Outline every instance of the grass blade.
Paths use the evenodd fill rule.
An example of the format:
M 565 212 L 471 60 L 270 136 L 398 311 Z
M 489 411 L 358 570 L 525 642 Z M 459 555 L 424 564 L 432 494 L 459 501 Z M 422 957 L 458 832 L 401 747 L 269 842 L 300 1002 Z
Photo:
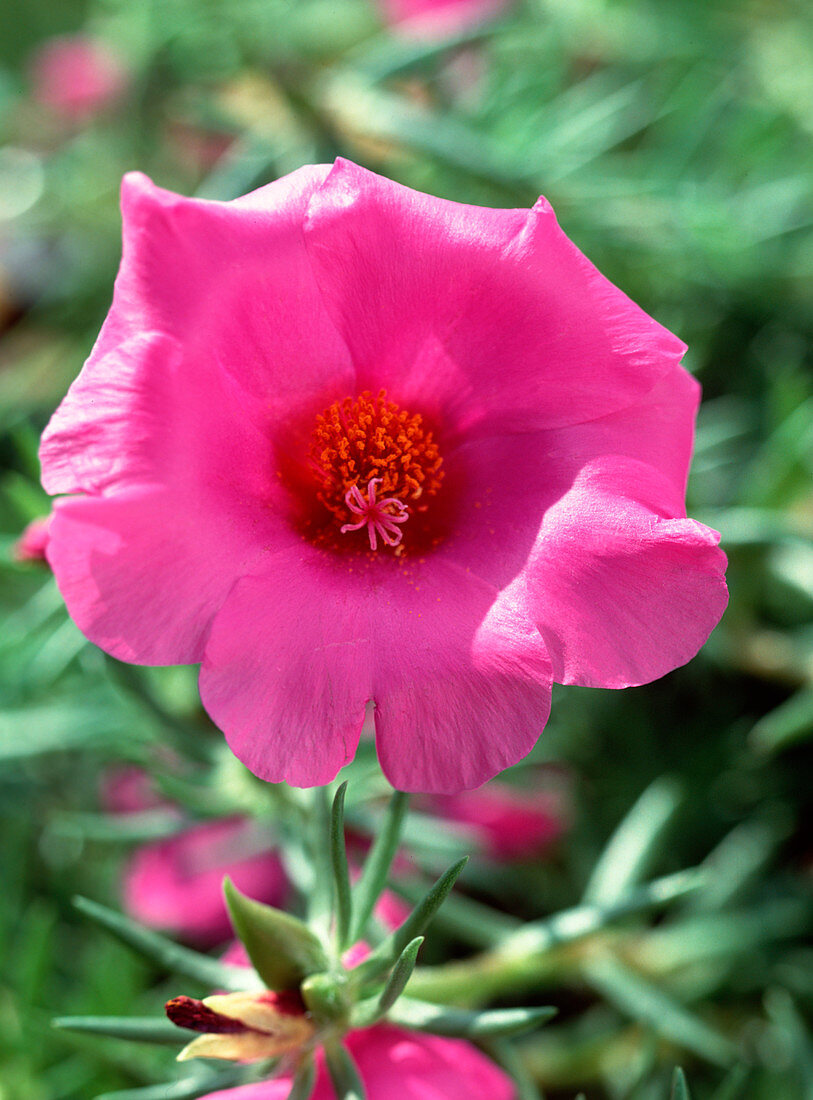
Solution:
M 611 956 L 591 960 L 583 969 L 586 980 L 610 1002 L 627 1015 L 647 1026 L 657 1033 L 715 1065 L 729 1066 L 736 1056 L 736 1045 L 691 1012 L 661 989 L 652 985 Z
M 670 778 L 662 777 L 653 782 L 641 795 L 616 829 L 594 869 L 584 894 L 584 901 L 589 903 L 608 904 L 618 901 L 648 870 L 662 838 L 680 804 L 681 797 L 678 785 Z

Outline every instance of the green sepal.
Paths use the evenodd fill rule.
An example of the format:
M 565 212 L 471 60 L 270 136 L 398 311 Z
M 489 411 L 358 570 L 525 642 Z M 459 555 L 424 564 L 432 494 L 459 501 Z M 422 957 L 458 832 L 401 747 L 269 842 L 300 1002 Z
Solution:
M 474 1039 L 490 1037 L 507 1037 L 519 1034 L 545 1024 L 557 1014 L 558 1009 L 553 1006 L 472 1011 L 432 1004 L 405 996 L 398 999 L 389 1011 L 389 1019 L 394 1023 L 409 1029 L 445 1036 Z
M 352 924 L 352 902 L 344 830 L 344 807 L 347 785 L 347 780 L 339 786 L 332 803 L 330 825 L 330 853 L 336 905 L 335 912 L 335 931 L 338 947 L 341 952 L 348 946 L 350 929 Z
M 681 1067 L 676 1067 L 673 1076 L 670 1100 L 692 1100 L 684 1072 Z
M 380 829 L 364 864 L 360 878 L 354 891 L 353 906 L 353 919 L 349 942 L 354 943 L 363 938 L 374 907 L 385 887 L 389 871 L 397 850 L 410 797 L 404 792 L 394 791 Z
M 320 941 L 308 927 L 296 917 L 248 898 L 226 876 L 223 883 L 224 895 L 235 934 L 242 942 L 257 972 L 268 988 L 276 991 L 297 988 L 304 977 L 326 969 L 328 963 Z
M 435 883 L 398 929 L 385 938 L 376 950 L 362 963 L 356 969 L 356 975 L 363 981 L 374 978 L 394 965 L 405 948 L 411 941 L 422 934 L 447 896 L 468 861 L 468 857 L 464 857 L 447 870 Z
M 51 1023 L 56 1029 L 152 1043 L 175 1045 L 185 1042 L 189 1036 L 168 1020 L 157 1017 L 123 1017 L 70 1016 L 55 1018 Z
M 326 1063 L 337 1100 L 366 1100 L 366 1092 L 355 1063 L 346 1049 L 341 1043 L 325 1043 L 324 1050 Z
M 163 968 L 196 981 L 211 989 L 224 989 L 228 991 L 246 991 L 263 988 L 257 977 L 249 968 L 231 966 L 202 954 L 180 946 L 173 941 L 140 925 L 124 915 L 83 897 L 76 897 L 73 904 L 79 911 L 121 941 Z
M 346 993 L 346 979 L 327 972 L 320 972 L 309 976 L 302 981 L 300 988 L 305 1003 L 318 1025 L 346 1021 L 349 1011 L 349 1003 Z

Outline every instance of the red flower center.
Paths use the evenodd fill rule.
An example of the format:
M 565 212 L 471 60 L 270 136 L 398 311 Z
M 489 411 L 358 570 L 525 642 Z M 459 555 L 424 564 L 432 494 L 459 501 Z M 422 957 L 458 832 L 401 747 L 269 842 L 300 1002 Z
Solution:
M 334 531 L 353 539 L 355 532 L 366 531 L 371 551 L 378 549 L 378 540 L 403 553 L 402 539 L 409 533 L 409 518 L 427 511 L 430 499 L 438 492 L 443 479 L 442 458 L 432 432 L 426 428 L 422 416 L 403 409 L 388 399 L 383 389 L 376 397 L 366 390 L 357 397 L 336 401 L 317 417 L 311 437 L 308 462 L 317 483 L 316 499 L 330 514 Z

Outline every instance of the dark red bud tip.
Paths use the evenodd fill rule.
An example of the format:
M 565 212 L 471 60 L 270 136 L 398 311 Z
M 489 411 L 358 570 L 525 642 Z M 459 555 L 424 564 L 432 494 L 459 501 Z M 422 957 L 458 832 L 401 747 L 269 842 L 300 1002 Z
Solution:
M 268 1004 L 274 1008 L 282 1015 L 301 1016 L 307 1012 L 307 1008 L 298 989 L 279 991 L 269 991 L 259 994 L 257 998 L 259 1002 Z
M 176 1026 L 198 1032 L 223 1034 L 243 1032 L 248 1029 L 238 1021 L 215 1012 L 204 1005 L 202 1001 L 182 995 L 168 1001 L 165 1006 L 166 1015 Z

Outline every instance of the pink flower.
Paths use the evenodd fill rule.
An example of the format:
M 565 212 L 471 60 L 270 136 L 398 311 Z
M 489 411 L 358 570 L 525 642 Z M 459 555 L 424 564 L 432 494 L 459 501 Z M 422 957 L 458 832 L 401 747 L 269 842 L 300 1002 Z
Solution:
M 44 485 L 58 495 L 47 554 L 71 614 L 90 639 L 121 660 L 147 664 L 200 662 L 203 703 L 240 759 L 263 779 L 310 786 L 330 781 L 355 752 L 368 701 L 373 699 L 379 760 L 395 788 L 447 792 L 476 787 L 529 752 L 547 720 L 552 682 L 619 688 L 651 681 L 693 657 L 726 607 L 723 557 L 716 532 L 685 518 L 684 493 L 699 387 L 679 365 L 685 346 L 607 282 L 565 236 L 544 199 L 528 211 L 467 207 L 417 193 L 340 159 L 334 166 L 307 167 L 230 203 L 184 199 L 131 175 L 123 186 L 124 254 L 111 311 L 87 364 L 45 431 L 41 451 Z M 379 523 L 391 537 L 370 548 Z M 381 479 L 376 505 L 370 500 L 370 481 Z
M 117 100 L 125 88 L 127 77 L 121 61 L 104 42 L 85 35 L 73 35 L 50 39 L 37 52 L 32 63 L 34 95 L 38 102 L 55 113 L 69 119 L 84 120 L 100 112 Z
M 222 880 L 227 874 L 242 893 L 267 904 L 278 906 L 283 903 L 287 890 L 287 880 L 279 858 L 265 845 L 258 848 L 249 820 L 230 818 L 197 825 L 167 839 L 142 846 L 131 857 L 124 874 L 124 899 L 126 911 L 144 924 L 162 929 L 204 946 L 222 943 L 233 934 L 222 894 Z
M 14 559 L 19 562 L 40 563 L 46 563 L 46 550 L 50 536 L 51 515 L 36 518 L 27 525 L 13 547 L 12 554 Z
M 352 1033 L 347 1037 L 346 1044 L 356 1063 L 369 1100 L 514 1100 L 515 1088 L 510 1078 L 470 1043 L 460 1040 L 408 1032 L 389 1025 L 381 1024 L 369 1029 Z M 292 1082 L 289 1076 L 212 1093 L 201 1100 L 287 1100 Z M 335 1095 L 320 1053 L 318 1057 L 318 1077 L 310 1100 L 334 1100 Z
M 384 19 L 401 34 L 417 37 L 443 37 L 457 33 L 498 15 L 512 5 L 512 0 L 377 0 Z
M 429 801 L 429 807 L 437 814 L 450 820 L 472 828 L 484 853 L 497 861 L 528 858 L 537 855 L 561 836 L 565 828 L 564 806 L 555 792 L 533 792 L 494 782 L 477 790 L 447 795 L 435 795 Z
M 100 794 L 102 804 L 105 810 L 112 814 L 137 813 L 158 808 L 171 809 L 171 804 L 160 797 L 153 787 L 150 775 L 139 767 L 127 765 L 108 768 L 103 776 Z

